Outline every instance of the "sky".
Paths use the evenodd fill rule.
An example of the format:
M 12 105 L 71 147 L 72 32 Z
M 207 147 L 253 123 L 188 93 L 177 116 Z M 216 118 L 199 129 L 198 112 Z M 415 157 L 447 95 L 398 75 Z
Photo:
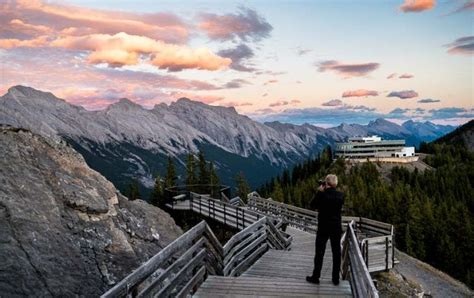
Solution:
M 119 0 L 91 1 L 0 0 L 0 95 L 15 85 L 24 85 L 50 92 L 71 103 L 92 110 L 103 109 L 125 97 L 148 108 L 163 102 L 168 104 L 183 96 L 212 105 L 233 106 L 239 112 L 259 121 L 279 121 L 297 124 L 308 123 L 324 127 L 336 126 L 343 122 L 364 124 L 381 117 L 400 123 L 409 119 L 459 125 L 474 118 L 474 0 L 436 1 L 432 0 L 296 1 L 159 1 L 147 0 L 129 1 Z

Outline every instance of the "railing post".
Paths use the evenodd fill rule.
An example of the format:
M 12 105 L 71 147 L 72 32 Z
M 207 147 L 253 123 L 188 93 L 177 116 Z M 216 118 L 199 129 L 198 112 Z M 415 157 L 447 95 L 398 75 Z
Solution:
M 367 268 L 369 269 L 369 242 L 367 239 L 365 242 L 365 260 Z M 370 273 L 370 270 L 369 271 Z
M 226 204 L 223 204 L 223 208 L 224 216 L 223 214 L 224 218 L 224 225 L 226 225 Z
M 388 258 L 389 248 L 389 242 L 388 235 L 385 239 L 385 254 L 387 255 L 385 255 L 386 269 L 384 270 L 388 271 L 389 269 Z

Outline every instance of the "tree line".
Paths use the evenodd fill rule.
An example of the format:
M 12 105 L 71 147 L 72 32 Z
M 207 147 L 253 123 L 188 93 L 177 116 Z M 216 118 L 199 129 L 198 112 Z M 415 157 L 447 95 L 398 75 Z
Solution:
M 348 166 L 341 158 L 333 162 L 330 148 L 325 149 L 320 155 L 288 170 L 261 186 L 257 191 L 264 197 L 271 197 L 275 200 L 307 208 L 318 186 L 318 180 L 330 173 L 338 174 L 340 189 L 345 192 L 345 215 L 366 217 L 393 224 L 395 228 L 397 248 L 459 279 L 472 288 L 474 286 L 474 155 L 462 144 L 423 143 L 419 149 L 428 154 L 424 161 L 434 169 L 408 171 L 407 167 L 394 167 L 386 178 L 380 174 L 377 163 L 366 162 L 356 166 Z
M 191 153 L 186 156 L 186 163 L 184 179 L 180 179 L 178 175 L 173 157 L 168 156 L 166 169 L 164 175 L 158 173 L 154 179 L 154 186 L 147 201 L 156 206 L 163 207 L 165 203 L 166 197 L 165 190 L 180 185 L 185 186 L 187 190 L 199 193 L 211 194 L 211 196 L 216 195 L 219 190 L 221 178 L 220 179 L 215 166 L 213 162 L 206 160 L 204 153 L 201 151 L 196 155 Z M 235 194 L 245 200 L 247 195 L 250 192 L 250 188 L 243 172 L 239 172 L 235 177 Z M 141 194 L 138 180 L 133 179 L 130 183 L 124 194 L 131 200 L 139 199 L 143 199 Z

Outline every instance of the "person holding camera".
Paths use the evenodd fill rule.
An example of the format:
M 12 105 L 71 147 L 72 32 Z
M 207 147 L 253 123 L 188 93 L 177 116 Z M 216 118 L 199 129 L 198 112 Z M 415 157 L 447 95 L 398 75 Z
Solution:
M 341 263 L 341 252 L 340 241 L 342 233 L 341 222 L 341 213 L 344 200 L 344 194 L 336 189 L 338 180 L 336 175 L 331 174 L 326 176 L 325 180 L 320 181 L 320 185 L 316 194 L 311 203 L 311 209 L 319 211 L 318 218 L 318 227 L 316 239 L 313 275 L 305 277 L 307 281 L 312 283 L 319 284 L 319 280 L 321 272 L 327 241 L 330 240 L 332 252 L 333 265 L 332 270 L 332 281 L 334 285 L 339 285 L 339 275 Z

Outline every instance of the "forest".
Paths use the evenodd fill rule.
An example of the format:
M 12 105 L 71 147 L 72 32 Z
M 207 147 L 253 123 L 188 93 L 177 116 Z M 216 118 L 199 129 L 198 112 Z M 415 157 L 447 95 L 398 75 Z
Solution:
M 267 182 L 257 190 L 262 197 L 270 197 L 275 200 L 307 208 L 316 191 L 319 180 L 329 173 L 333 173 L 339 176 L 339 189 L 345 193 L 344 215 L 361 216 L 391 223 L 395 226 L 397 248 L 441 270 L 462 281 L 473 289 L 474 285 L 474 193 L 473 185 L 474 177 L 474 155 L 462 144 L 446 144 L 438 143 L 421 143 L 420 150 L 427 155 L 424 161 L 434 169 L 408 171 L 405 167 L 395 167 L 391 170 L 388 179 L 380 174 L 377 163 L 363 163 L 357 166 L 350 166 L 340 159 L 333 161 L 330 148 L 325 149 L 319 156 L 296 166 L 291 171 L 286 170 L 279 176 Z

